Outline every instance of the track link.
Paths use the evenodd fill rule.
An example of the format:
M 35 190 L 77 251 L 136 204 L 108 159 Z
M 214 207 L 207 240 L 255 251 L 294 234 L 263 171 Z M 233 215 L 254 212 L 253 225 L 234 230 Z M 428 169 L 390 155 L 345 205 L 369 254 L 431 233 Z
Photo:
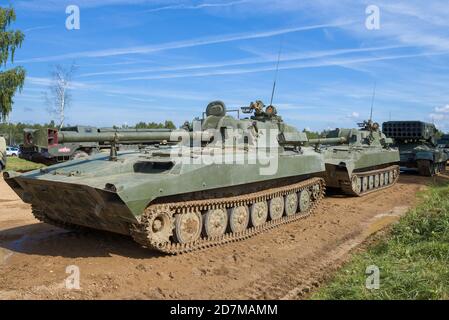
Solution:
M 141 217 L 140 223 L 132 227 L 131 234 L 135 241 L 145 247 L 168 254 L 180 254 L 222 245 L 233 242 L 244 240 L 272 229 L 276 227 L 302 219 L 312 214 L 320 200 L 324 197 L 325 191 L 325 184 L 324 179 L 318 178 L 313 178 L 302 182 L 291 185 L 233 197 L 192 201 L 178 202 L 150 205 L 145 211 Z M 153 235 L 152 230 L 155 219 L 162 214 L 169 215 L 170 220 L 174 228 L 173 222 L 176 215 L 192 212 L 200 212 L 211 209 L 218 209 L 223 208 L 227 209 L 237 206 L 248 206 L 259 201 L 266 201 L 276 197 L 284 196 L 291 193 L 297 193 L 305 190 L 309 190 L 313 191 L 314 186 L 316 188 L 314 193 L 312 193 L 312 203 L 307 211 L 288 216 L 284 216 L 275 220 L 268 221 L 262 225 L 255 227 L 249 227 L 244 231 L 236 233 L 227 233 L 222 236 L 213 238 L 202 237 L 195 241 L 188 243 L 178 243 L 173 240 L 174 236 L 170 236 L 170 241 L 162 241 Z
M 351 181 L 342 184 L 342 191 L 346 194 L 359 197 L 368 194 L 381 190 L 388 188 L 394 185 L 398 181 L 400 173 L 400 168 L 398 165 L 394 165 L 385 168 L 363 172 L 352 173 Z M 359 179 L 368 178 L 372 175 L 373 179 L 376 175 L 384 174 L 387 173 L 393 174 L 393 183 L 388 182 L 381 186 L 380 184 L 376 187 L 364 189 L 363 186 L 360 189 L 360 191 L 354 189 L 354 185 L 350 182 L 355 178 Z

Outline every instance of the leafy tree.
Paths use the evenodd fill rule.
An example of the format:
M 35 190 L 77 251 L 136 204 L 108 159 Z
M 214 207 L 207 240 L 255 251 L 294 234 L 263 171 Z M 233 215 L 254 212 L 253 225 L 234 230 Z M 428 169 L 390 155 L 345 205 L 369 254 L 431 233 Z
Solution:
M 172 121 L 168 120 L 169 121 L 165 121 L 164 127 L 168 129 L 176 129 L 176 127 L 174 123 Z
M 10 24 L 16 20 L 15 12 L 13 8 L 6 8 L 0 7 L 0 63 L 5 69 L 9 58 L 13 64 L 14 60 L 14 55 L 17 48 L 20 48 L 24 38 L 24 34 L 18 30 L 8 30 Z M 6 120 L 9 114 L 12 110 L 13 98 L 17 90 L 21 91 L 25 80 L 25 70 L 21 67 L 17 67 L 0 71 L 0 120 Z
M 28 124 L 19 122 L 17 123 L 0 123 L 0 136 L 4 136 L 8 144 L 13 145 L 18 145 L 23 143 L 24 133 L 24 128 L 32 129 L 55 128 L 55 124 L 53 121 L 47 124 Z
M 317 132 L 309 131 L 305 129 L 302 131 L 307 134 L 308 139 L 316 139 L 322 137 L 322 133 Z
M 168 120 L 163 123 L 149 122 L 150 123 L 140 122 L 135 125 L 136 130 L 137 129 L 176 129 L 176 127 L 172 121 Z

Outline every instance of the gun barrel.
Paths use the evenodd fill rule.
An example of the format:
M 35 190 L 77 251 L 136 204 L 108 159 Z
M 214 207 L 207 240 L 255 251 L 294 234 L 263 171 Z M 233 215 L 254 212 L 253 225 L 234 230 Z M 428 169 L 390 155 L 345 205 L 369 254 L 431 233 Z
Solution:
M 210 139 L 208 132 L 190 132 L 183 130 L 175 130 L 171 131 L 159 131 L 139 132 L 123 131 L 97 132 L 93 134 L 82 134 L 75 132 L 64 131 L 58 132 L 58 136 L 57 139 L 58 143 L 83 142 L 157 142 L 165 140 L 169 142 L 178 142 L 184 139 L 201 139 L 201 141 L 209 141 Z
M 337 138 L 323 138 L 313 139 L 309 139 L 309 143 L 312 144 L 336 144 L 348 142 L 346 137 L 339 137 Z

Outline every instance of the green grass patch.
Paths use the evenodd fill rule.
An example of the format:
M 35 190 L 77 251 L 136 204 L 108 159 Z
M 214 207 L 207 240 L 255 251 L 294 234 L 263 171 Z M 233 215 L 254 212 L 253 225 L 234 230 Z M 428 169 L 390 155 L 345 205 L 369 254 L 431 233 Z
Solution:
M 44 166 L 45 165 L 36 163 L 15 157 L 8 157 L 7 159 L 6 170 L 19 171 L 21 172 L 34 170 L 37 169 L 44 167 Z
M 400 219 L 399 223 L 393 226 L 390 233 L 363 252 L 355 254 L 349 262 L 324 286 L 312 295 L 311 299 L 449 299 L 449 184 L 430 187 L 420 195 L 420 204 L 406 215 Z M 366 268 L 371 265 L 376 265 L 380 271 L 379 289 L 366 289 Z

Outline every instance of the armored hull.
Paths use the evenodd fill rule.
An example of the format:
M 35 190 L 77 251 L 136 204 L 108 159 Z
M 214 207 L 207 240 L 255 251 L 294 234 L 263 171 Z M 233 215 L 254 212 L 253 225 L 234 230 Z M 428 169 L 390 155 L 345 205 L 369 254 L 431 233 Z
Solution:
M 324 194 L 325 187 L 324 180 L 318 177 L 325 169 L 322 156 L 311 147 L 304 146 L 307 140 L 304 134 L 288 126 L 277 116 L 271 112 L 259 112 L 249 119 L 239 120 L 226 115 L 224 104 L 217 102 L 208 105 L 205 119 L 196 121 L 191 127 L 200 126 L 200 131 L 180 131 L 155 134 L 145 133 L 131 135 L 126 133 L 114 134 L 110 137 L 101 136 L 112 141 L 111 155 L 100 154 L 84 159 L 70 161 L 20 175 L 13 172 L 5 172 L 5 180 L 24 201 L 32 204 L 34 215 L 42 221 L 67 228 L 86 227 L 130 235 L 143 246 L 172 254 L 185 252 L 244 239 L 282 224 L 305 217 L 310 214 Z M 117 152 L 113 149 L 119 138 L 134 141 L 148 138 L 164 140 L 190 139 L 174 145 L 155 145 L 137 151 Z M 268 144 L 261 141 L 272 135 L 275 139 Z M 60 135 L 59 140 L 70 142 L 70 136 Z M 193 136 L 200 137 L 198 143 L 191 140 Z M 85 141 L 96 139 L 86 135 Z
M 391 141 L 384 136 L 378 129 L 377 125 L 370 122 L 361 123 L 362 129 L 337 129 L 331 132 L 327 135 L 327 139 L 319 139 L 315 142 L 320 143 L 332 142 L 330 144 L 322 146 L 321 151 L 324 156 L 326 169 L 324 177 L 328 187 L 338 188 L 348 195 L 361 196 L 382 189 L 392 186 L 397 180 L 399 176 L 399 154 L 398 150 L 390 147 Z M 342 142 L 337 144 L 333 143 L 335 138 L 340 138 Z

